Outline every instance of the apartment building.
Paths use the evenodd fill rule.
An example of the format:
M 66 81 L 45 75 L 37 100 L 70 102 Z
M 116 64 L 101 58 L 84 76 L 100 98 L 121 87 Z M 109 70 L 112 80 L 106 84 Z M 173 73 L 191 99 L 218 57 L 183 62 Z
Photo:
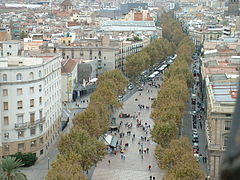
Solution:
M 224 152 L 226 149 L 228 141 L 228 137 L 231 129 L 232 117 L 234 111 L 237 95 L 239 84 L 239 69 L 240 57 L 238 56 L 219 58 L 216 56 L 212 57 L 204 58 L 203 61 L 202 74 L 204 82 L 204 87 L 206 107 L 206 138 L 208 153 L 208 158 L 210 174 L 211 179 L 218 179 L 223 158 Z
M 28 153 L 29 152 L 35 153 L 37 157 L 44 155 L 48 148 L 55 138 L 59 135 L 61 127 L 61 66 L 61 57 L 45 56 L 40 56 L 36 57 L 4 57 L 0 58 L 0 116 L 1 120 L 0 131 L 1 140 L 0 145 L 0 156 L 4 156 L 14 154 L 18 152 Z
M 136 42 L 130 41 L 126 41 L 118 39 L 111 39 L 108 37 L 103 37 L 102 39 L 94 38 L 83 39 L 77 42 L 76 42 L 69 46 L 65 46 L 61 45 L 55 48 L 56 53 L 62 54 L 63 59 L 73 59 L 90 60 L 94 60 L 96 65 L 96 71 L 97 75 L 101 74 L 107 71 L 117 69 L 124 71 L 125 69 L 124 65 L 127 56 L 138 52 L 142 50 L 145 45 L 149 44 L 150 40 L 148 39 Z

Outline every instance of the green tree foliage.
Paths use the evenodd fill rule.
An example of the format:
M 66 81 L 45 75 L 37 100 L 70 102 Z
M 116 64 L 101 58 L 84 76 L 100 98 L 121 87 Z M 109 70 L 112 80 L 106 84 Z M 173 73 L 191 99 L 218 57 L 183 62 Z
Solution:
M 24 31 L 23 30 L 20 34 L 20 39 L 23 39 L 28 37 L 28 33 Z
M 128 56 L 127 55 L 127 60 L 125 65 L 126 67 L 126 71 L 129 78 L 133 81 L 135 81 L 139 74 L 143 71 L 150 68 L 156 63 L 160 61 L 163 61 L 166 57 L 174 54 L 176 48 L 175 44 L 170 42 L 166 39 L 159 38 L 147 46 L 143 48 L 143 50 L 139 53 Z
M 79 129 L 73 128 L 70 133 L 62 136 L 60 141 L 58 145 L 59 153 L 68 159 L 71 158 L 71 155 L 74 154 L 76 155 L 75 159 L 79 164 L 84 171 L 88 170 L 89 168 L 103 158 L 105 154 L 106 148 L 105 144 L 89 134 L 86 130 Z
M 24 164 L 19 160 L 14 157 L 8 156 L 2 159 L 1 158 L 0 167 L 0 179 L 5 180 L 27 180 L 26 175 L 22 173 L 19 169 Z
M 177 131 L 177 127 L 175 123 L 171 121 L 168 122 L 163 122 L 155 124 L 154 128 L 153 129 L 152 134 L 153 140 L 159 144 L 163 147 L 167 147 L 171 139 L 176 138 Z
M 59 155 L 56 160 L 51 164 L 52 168 L 50 169 L 46 178 L 46 180 L 85 180 L 87 179 L 84 174 L 82 169 L 79 165 L 78 161 L 75 160 L 76 157 L 72 154 L 72 156 L 68 159 L 66 159 L 63 155 Z
M 104 143 L 98 140 L 99 136 L 105 133 L 109 129 L 110 119 L 112 113 L 114 109 L 122 106 L 117 99 L 118 95 L 122 94 L 127 86 L 128 81 L 121 71 L 117 70 L 113 70 L 105 73 L 100 76 L 97 82 L 97 87 L 95 91 L 90 98 L 90 103 L 87 109 L 81 113 L 76 116 L 73 120 L 74 127 L 69 134 L 62 136 L 59 142 L 58 147 L 60 153 L 60 157 L 53 163 L 53 167 L 48 175 L 48 179 L 84 179 L 81 171 L 85 171 L 102 159 L 106 151 L 106 147 Z M 61 173 L 61 166 L 66 167 Z M 73 173 L 68 177 L 68 171 Z
M 188 139 L 185 137 L 178 139 L 174 139 L 169 143 L 169 147 L 168 147 L 164 149 L 163 147 L 159 146 L 156 149 L 156 156 L 160 167 L 170 169 L 177 164 L 177 162 L 181 159 L 182 155 L 188 152 L 192 152 L 192 148 L 190 144 Z
M 151 117 L 155 123 L 154 127 L 151 133 L 154 141 L 158 143 L 155 153 L 159 167 L 168 169 L 166 179 L 171 180 L 190 180 L 194 179 L 199 180 L 204 178 L 204 174 L 192 153 L 192 148 L 187 138 L 183 138 L 177 139 L 177 135 L 179 130 L 184 113 L 183 114 L 189 95 L 189 88 L 191 88 L 193 76 L 190 70 L 192 59 L 192 55 L 195 49 L 194 45 L 183 32 L 180 23 L 173 18 L 173 13 L 169 12 L 164 14 L 161 19 L 163 31 L 163 36 L 171 43 L 172 49 L 176 49 L 177 57 L 174 63 L 164 74 L 165 78 L 158 95 L 152 106 L 154 108 L 151 113 Z M 165 50 L 164 53 L 172 53 L 171 51 Z
M 169 147 L 165 148 L 165 149 L 159 145 L 156 149 L 155 153 L 158 161 L 159 166 L 168 170 L 167 179 L 172 180 L 178 179 L 181 180 L 204 179 L 204 175 L 198 163 L 192 153 L 192 148 L 187 138 L 185 137 L 178 139 L 174 139 L 170 142 Z
M 19 159 L 22 163 L 23 164 L 22 167 L 28 167 L 34 165 L 37 160 L 36 154 L 32 153 L 26 153 L 24 154 L 20 152 L 17 153 L 12 156 L 17 158 L 15 159 Z
M 99 106 L 97 110 L 96 109 L 94 106 L 89 106 L 86 110 L 76 116 L 73 120 L 74 125 L 78 127 L 80 127 L 85 130 L 90 134 L 96 137 L 98 137 L 108 130 L 109 124 L 109 119 L 110 113 L 106 106 Z

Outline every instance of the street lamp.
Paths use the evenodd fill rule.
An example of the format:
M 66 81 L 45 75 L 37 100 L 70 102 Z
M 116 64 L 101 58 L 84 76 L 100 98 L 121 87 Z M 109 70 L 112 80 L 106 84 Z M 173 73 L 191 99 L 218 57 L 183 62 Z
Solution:
M 47 159 L 48 159 L 48 169 L 49 171 L 49 166 L 50 158 L 49 155 Z

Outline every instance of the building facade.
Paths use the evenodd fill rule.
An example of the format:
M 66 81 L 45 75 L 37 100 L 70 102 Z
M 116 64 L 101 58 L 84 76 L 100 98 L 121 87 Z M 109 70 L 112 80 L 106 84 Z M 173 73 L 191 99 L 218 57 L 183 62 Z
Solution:
M 239 9 L 239 0 L 229 0 L 228 3 L 228 13 L 229 15 L 233 15 L 238 16 L 240 14 Z
M 29 152 L 35 153 L 37 157 L 41 156 L 46 153 L 48 148 L 55 138 L 59 135 L 61 127 L 61 68 L 60 57 L 51 57 L 46 57 L 9 57 L 0 59 L 0 91 L 1 95 L 0 104 L 0 114 L 1 122 L 0 131 L 1 133 L 0 156 L 12 155 L 18 152 L 28 153 Z

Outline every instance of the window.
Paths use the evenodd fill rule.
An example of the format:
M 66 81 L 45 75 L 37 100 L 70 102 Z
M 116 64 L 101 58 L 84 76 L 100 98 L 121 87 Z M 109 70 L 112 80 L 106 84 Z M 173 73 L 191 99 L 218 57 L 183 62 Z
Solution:
M 29 74 L 29 79 L 32 80 L 34 79 L 34 74 L 35 73 L 31 72 Z
M 42 136 L 39 140 L 39 143 L 42 144 L 44 143 L 43 137 Z
M 17 105 L 18 109 L 22 109 L 23 107 L 23 102 L 21 101 L 17 101 Z
M 19 72 L 16 76 L 16 80 L 22 80 L 22 74 L 20 73 Z
M 34 92 L 34 87 L 30 87 L 29 90 L 30 90 L 30 94 L 33 94 Z
M 17 115 L 17 122 L 20 124 L 24 122 L 23 119 L 23 114 L 19 115 Z
M 37 147 L 36 146 L 36 140 L 32 141 L 31 142 L 31 148 Z
M 40 70 L 38 73 L 39 78 L 43 77 L 42 76 L 42 72 Z
M 18 143 L 18 152 L 20 152 L 24 151 L 25 147 L 24 149 L 24 143 L 20 143 L 19 145 Z
M 225 134 L 224 139 L 223 145 L 226 146 L 228 145 L 228 135 L 226 135 Z
M 41 110 L 39 110 L 39 119 L 42 119 L 43 117 L 43 111 Z
M 30 122 L 33 123 L 35 122 L 35 113 L 30 113 Z
M 42 90 L 42 85 L 39 85 L 39 92 L 43 91 Z
M 43 125 L 41 124 L 40 123 L 39 128 L 40 134 L 43 130 Z
M 4 110 L 8 110 L 8 102 L 3 102 L 3 104 Z
M 40 154 L 41 156 L 44 152 L 43 148 L 41 151 L 40 149 Z
M 36 134 L 36 129 L 35 128 L 31 128 L 30 131 L 30 135 L 32 136 Z
M 4 116 L 4 123 L 5 127 L 7 125 L 9 125 L 9 120 L 8 116 Z
M 231 126 L 231 120 L 225 120 L 225 130 L 230 130 Z
M 4 145 L 4 149 L 3 147 L 5 153 L 8 153 L 10 150 L 9 145 Z
M 3 80 L 3 82 L 6 82 L 7 80 L 7 74 L 3 74 L 3 78 L 2 76 Z
M 23 138 L 24 136 L 24 131 L 22 130 L 20 131 L 18 131 L 18 138 Z
M 39 97 L 39 105 L 42 105 L 42 97 Z
M 22 88 L 17 88 L 17 95 L 22 95 L 23 93 Z
M 9 139 L 9 133 L 7 132 L 4 133 L 4 138 L 7 139 Z
M 34 107 L 34 99 L 30 99 L 30 107 Z
M 7 89 L 3 89 L 3 96 L 8 96 L 8 90 Z

